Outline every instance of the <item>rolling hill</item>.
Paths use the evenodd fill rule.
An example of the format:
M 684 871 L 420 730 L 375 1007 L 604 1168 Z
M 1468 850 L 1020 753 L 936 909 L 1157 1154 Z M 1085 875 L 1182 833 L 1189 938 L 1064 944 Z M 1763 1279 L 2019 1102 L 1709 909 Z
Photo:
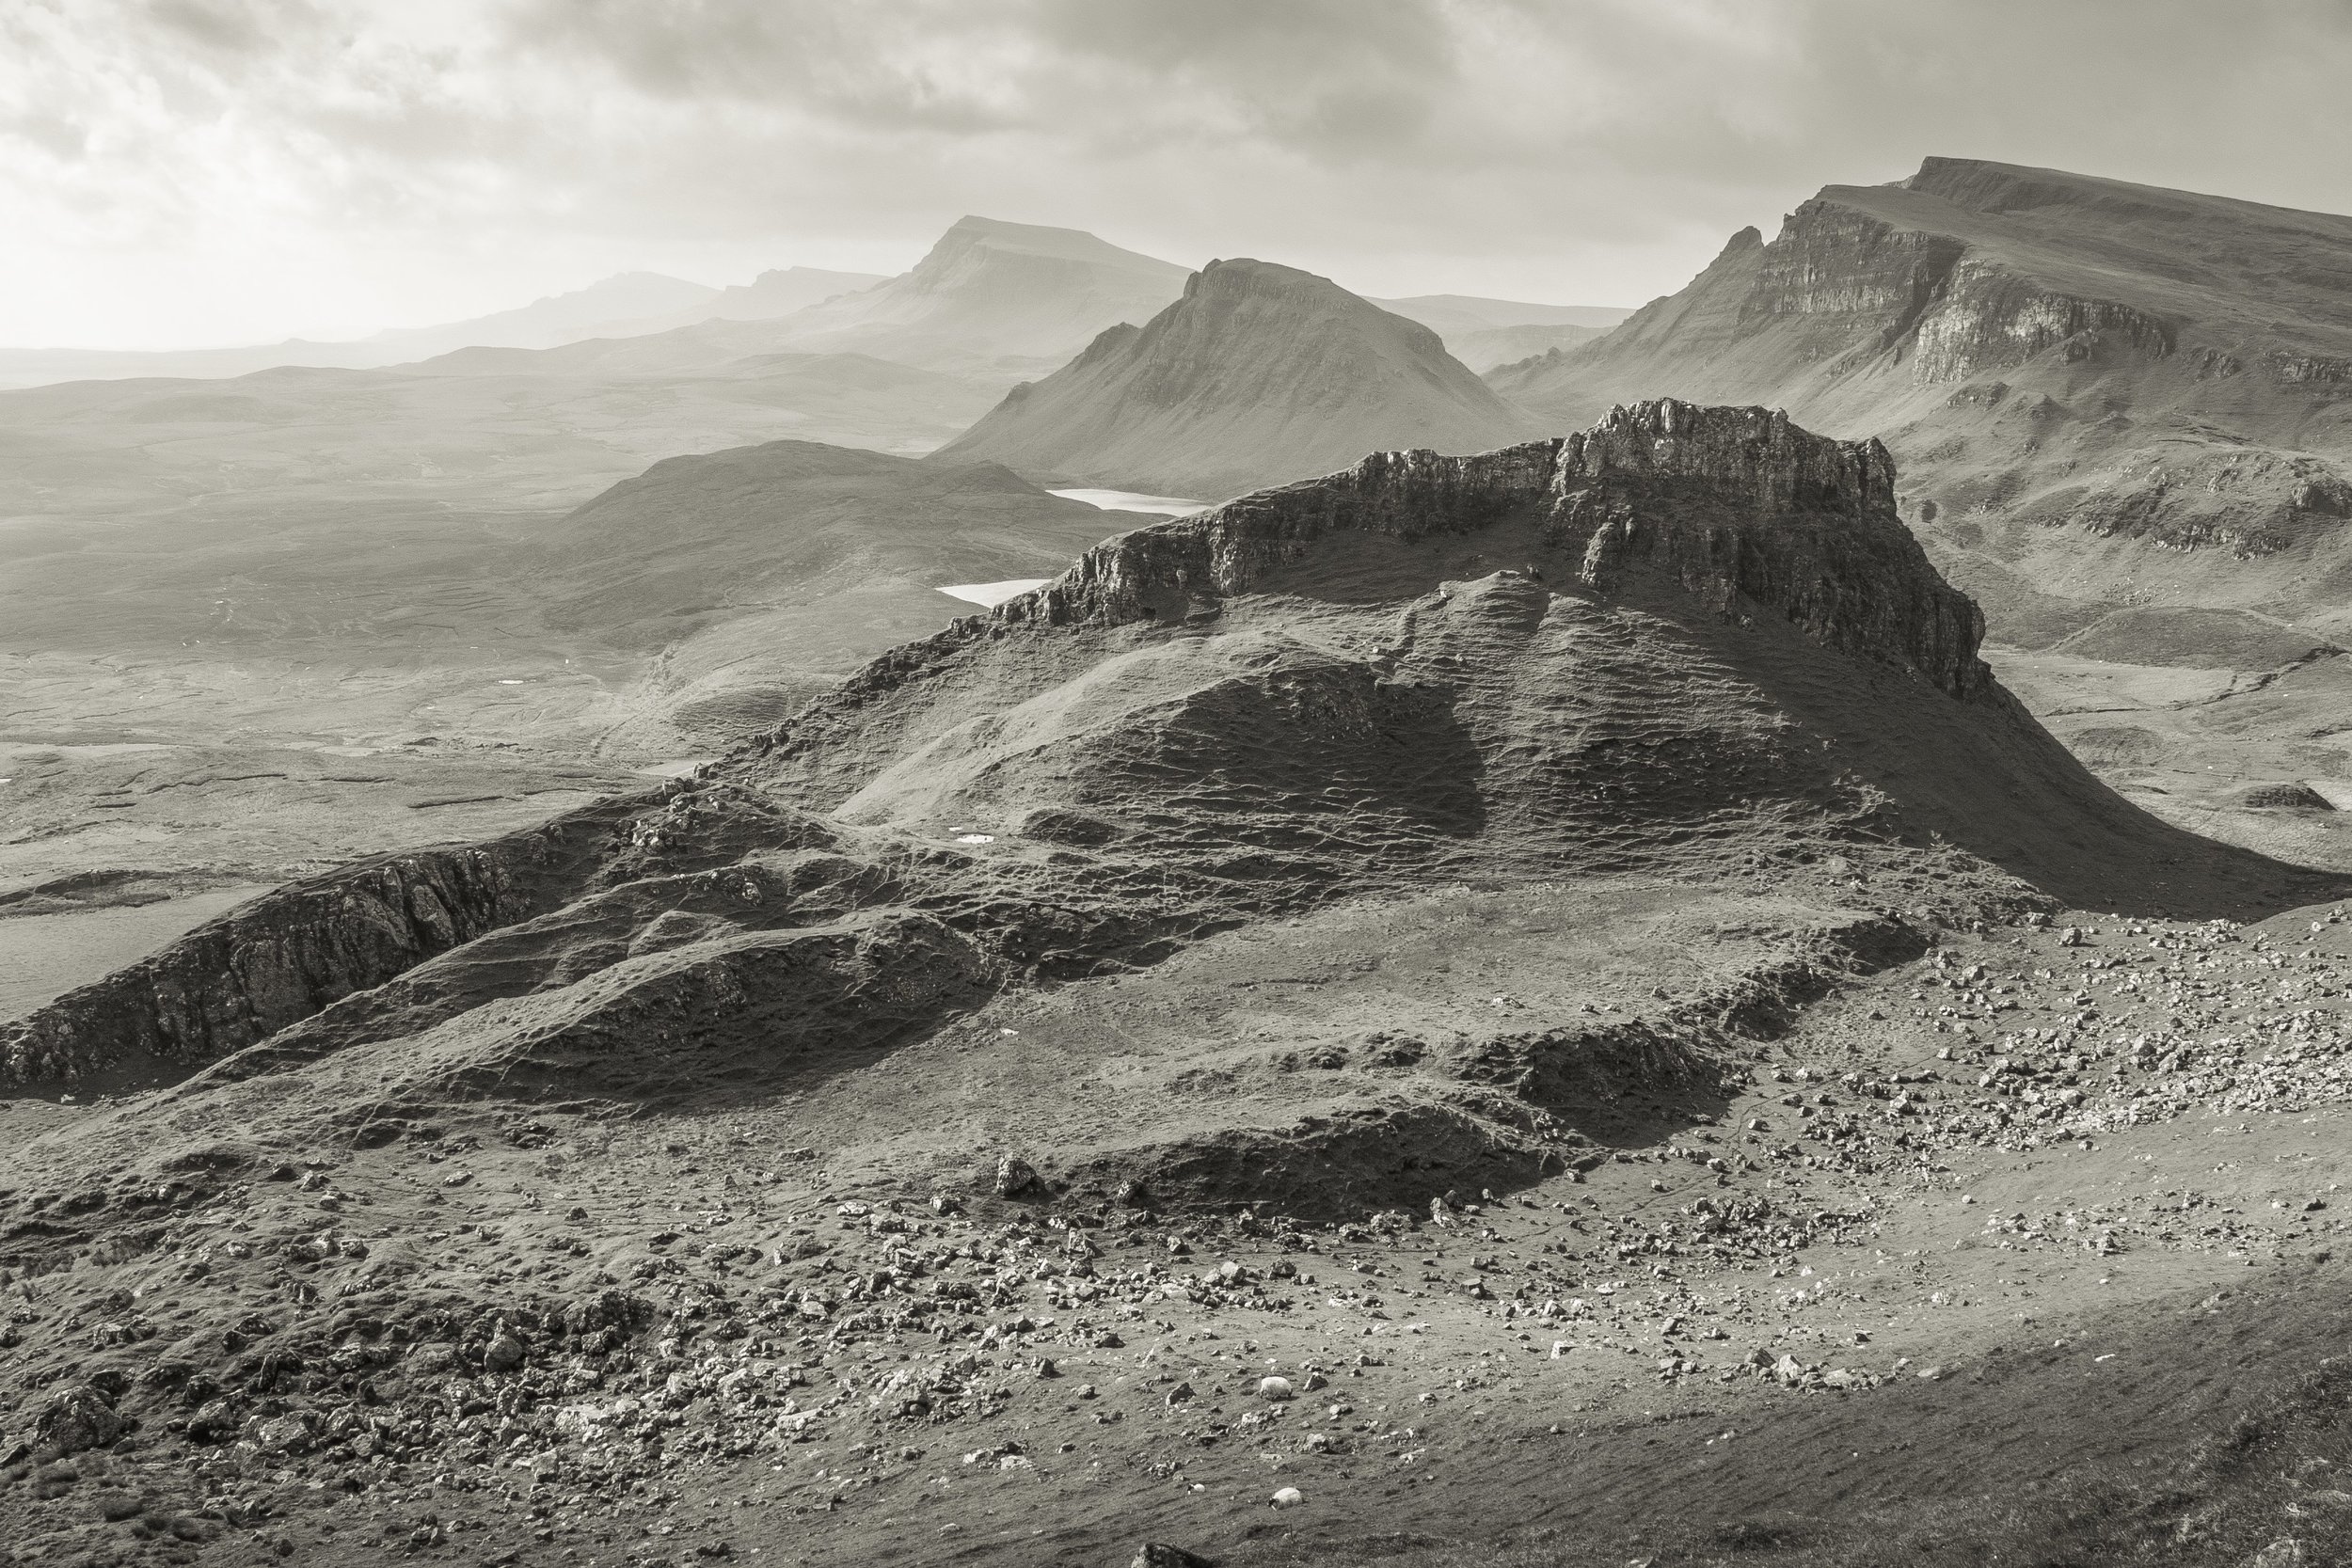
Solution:
M 997 466 L 939 464 L 803 441 L 784 441 L 666 460 L 612 487 L 534 536 L 527 562 L 537 617 L 561 637 L 586 640 L 650 660 L 639 686 L 620 701 L 628 717 L 607 743 L 645 749 L 723 748 L 783 718 L 886 648 L 929 634 L 969 608 L 941 594 L 946 586 L 1052 577 L 1128 516 L 1049 495 Z

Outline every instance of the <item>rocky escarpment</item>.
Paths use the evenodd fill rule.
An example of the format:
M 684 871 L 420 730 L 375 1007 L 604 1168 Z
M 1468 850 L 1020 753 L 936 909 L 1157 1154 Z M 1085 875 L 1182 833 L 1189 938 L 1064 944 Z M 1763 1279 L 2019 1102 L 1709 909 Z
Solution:
M 160 951 L 0 1028 L 0 1083 L 82 1082 L 120 1069 L 199 1065 L 257 1043 L 342 998 L 377 987 L 434 956 L 566 902 L 580 891 L 614 830 L 642 800 L 621 797 L 489 843 L 385 856 L 294 883 L 245 904 Z
M 2103 345 L 2117 346 L 2144 358 L 2161 358 L 2174 352 L 2174 327 L 2129 305 L 2110 299 L 2087 298 L 2049 289 L 1998 262 L 1964 256 L 1938 280 L 1912 332 L 1912 375 L 1922 383 L 1958 382 L 2025 362 L 2055 345 L 2070 345 L 2066 357 L 2082 359 Z
M 1743 324 L 1753 327 L 1775 318 L 1870 317 L 1883 342 L 1897 342 L 1940 294 L 1966 249 L 1951 236 L 1903 230 L 1840 203 L 1818 198 L 1800 206 L 1769 245 L 1758 244 L 1748 289 L 1738 309 Z
M 1461 458 L 1423 451 L 1376 452 L 1347 471 L 1248 497 L 1203 514 L 1124 534 L 1089 552 L 1058 579 L 925 642 L 896 651 L 818 705 L 822 710 L 870 699 L 946 649 L 1020 625 L 1176 623 L 1213 611 L 1218 599 L 1250 592 L 1332 534 L 1368 534 L 1409 542 L 1466 534 L 1516 520 L 1534 527 L 1543 546 L 1575 563 L 1575 580 L 1597 592 L 1655 592 L 1661 578 L 1674 594 L 1727 619 L 1761 612 L 1786 620 L 1820 642 L 1915 673 L 1955 697 L 1977 691 L 1987 677 L 1977 649 L 1983 625 L 1974 603 L 1941 580 L 1894 512 L 1894 465 L 1877 441 L 1836 442 L 1799 429 L 1782 413 L 1757 408 L 1706 408 L 1662 399 L 1613 411 L 1590 431 Z M 786 725 L 766 743 L 772 745 L 803 726 Z
M 1903 187 L 1833 188 L 1797 207 L 1771 243 L 1748 229 L 1684 292 L 1655 301 L 1602 340 L 1489 372 L 1490 383 L 1534 408 L 1587 418 L 1600 401 L 1663 391 L 1788 403 L 1801 388 L 1807 398 L 1822 397 L 1832 383 L 1895 371 L 1915 388 L 1954 383 L 2020 365 L 2064 344 L 2063 357 L 2081 358 L 2099 346 L 2153 360 L 2169 356 L 2178 345 L 2178 318 L 2144 291 L 2130 299 L 2096 287 L 2132 281 L 2001 240 L 1979 213 L 1957 210 L 1943 192 L 1971 188 L 1947 177 L 1949 160 L 1933 160 Z

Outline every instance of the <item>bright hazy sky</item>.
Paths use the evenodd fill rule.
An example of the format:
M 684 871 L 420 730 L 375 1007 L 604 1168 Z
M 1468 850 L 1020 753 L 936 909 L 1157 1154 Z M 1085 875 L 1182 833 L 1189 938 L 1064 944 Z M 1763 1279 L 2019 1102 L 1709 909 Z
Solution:
M 1473 293 L 1568 303 L 1634 304 L 1678 287 L 1742 224 L 1765 229 L 1820 185 L 1899 180 L 1930 152 L 2033 164 L 2341 213 L 2352 210 L 2352 0 L 0 0 L 0 344 L 167 347 L 339 336 L 480 314 L 636 268 L 723 284 L 788 263 L 898 272 L 961 213 L 1080 228 L 1179 262 L 1246 254 L 1308 267 L 1367 293 Z

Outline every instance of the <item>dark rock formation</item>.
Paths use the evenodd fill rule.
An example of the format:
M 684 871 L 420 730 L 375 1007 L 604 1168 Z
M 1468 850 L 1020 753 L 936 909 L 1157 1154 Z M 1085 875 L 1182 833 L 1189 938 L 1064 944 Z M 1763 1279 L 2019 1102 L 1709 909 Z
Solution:
M 1941 581 L 1894 512 L 1892 462 L 1878 442 L 1842 443 L 1813 436 L 1764 408 L 1705 408 L 1666 400 L 1614 410 L 1591 431 L 1463 458 L 1414 451 L 1375 453 L 1345 472 L 1244 498 L 1210 512 L 1120 536 L 1089 552 L 1057 580 L 998 610 L 995 623 L 1174 623 L 1225 596 L 1247 593 L 1330 533 L 1381 533 L 1406 540 L 1466 533 L 1515 516 L 1540 520 L 1546 546 L 1575 561 L 1581 582 L 1606 592 L 1643 573 L 1663 574 L 1682 593 L 1727 617 L 1760 609 L 1785 617 L 1822 642 L 1918 673 L 1950 694 L 1964 695 L 1987 678 L 1977 654 L 1982 621 L 1972 602 Z M 918 648 L 989 634 L 977 618 Z
M 234 910 L 163 950 L 0 1028 L 0 1074 L 10 1082 L 81 1081 L 118 1069 L 152 1071 L 156 1064 L 197 1066 L 259 1042 L 343 997 L 379 986 L 426 958 L 568 901 L 581 890 L 615 828 L 646 802 L 644 797 L 619 797 L 488 843 L 387 856 L 294 883 Z

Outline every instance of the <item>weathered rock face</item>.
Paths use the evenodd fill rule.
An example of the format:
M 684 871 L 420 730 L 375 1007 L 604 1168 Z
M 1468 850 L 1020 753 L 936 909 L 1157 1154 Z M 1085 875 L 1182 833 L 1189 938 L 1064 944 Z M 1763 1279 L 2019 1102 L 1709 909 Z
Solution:
M 606 802 L 486 844 L 389 856 L 290 885 L 210 922 L 176 943 L 0 1029 L 0 1083 L 79 1082 L 121 1065 L 199 1065 L 257 1043 L 346 996 L 376 987 L 435 955 L 566 901 L 577 893 L 627 803 Z
M 1762 248 L 1740 315 L 1752 325 L 1783 317 L 1865 317 L 1890 341 L 1919 316 L 1937 295 L 1966 250 L 1962 243 L 1948 236 L 1903 230 L 1841 204 L 1818 198 L 1798 207 L 1775 240 Z
M 1761 348 L 1717 366 L 1710 396 L 1740 389 L 1785 399 L 1793 380 L 1814 372 L 1852 373 L 1883 359 L 1915 388 L 1962 381 L 2023 363 L 2059 344 L 2092 340 L 2153 359 L 2175 351 L 2175 326 L 2147 301 L 2106 296 L 2081 285 L 2099 280 L 2089 268 L 2056 268 L 2060 282 L 2038 273 L 2029 258 L 1974 232 L 1983 215 L 1952 212 L 1940 192 L 1972 187 L 1931 177 L 1943 161 L 1931 159 L 1927 170 L 1900 188 L 1829 191 L 1799 206 L 1771 243 L 1745 230 L 1690 289 L 1647 306 L 1606 339 L 1496 372 L 1488 380 L 1537 409 L 1563 408 L 1635 389 L 1627 378 L 1646 370 L 1668 372 L 1659 386 L 1677 385 L 1673 372 L 1706 372 L 1673 362 L 1696 352 Z M 1644 365 L 1643 349 L 1665 354 L 1668 364 Z
M 1974 604 L 1941 581 L 1894 512 L 1892 462 L 1878 442 L 1838 443 L 1802 431 L 1782 414 L 1756 408 L 1702 408 L 1664 399 L 1615 411 L 1589 432 L 1463 458 L 1420 451 L 1374 454 L 1347 472 L 1245 499 L 1203 515 L 1122 536 L 1089 553 L 1062 578 L 1005 609 L 1003 618 L 1065 623 L 1180 619 L 1217 597 L 1247 593 L 1310 545 L 1334 531 L 1365 531 L 1413 539 L 1491 527 L 1515 515 L 1539 519 L 1549 544 L 1580 559 L 1580 579 L 1605 593 L 1643 570 L 1670 577 L 1678 590 L 1729 618 L 1759 610 L 1780 614 L 1830 646 L 1914 671 L 1952 695 L 1965 696 L 1986 678 L 1976 650 L 1983 627 Z
M 2078 359 L 2098 344 L 2119 344 L 2145 359 L 2162 358 L 2173 351 L 2173 329 L 2139 309 L 2118 301 L 2078 297 L 2048 289 L 2001 264 L 1974 257 L 1962 257 L 1933 285 L 1913 328 L 1912 376 L 1920 383 L 1958 382 L 2025 362 L 2057 344 L 2079 344 Z

